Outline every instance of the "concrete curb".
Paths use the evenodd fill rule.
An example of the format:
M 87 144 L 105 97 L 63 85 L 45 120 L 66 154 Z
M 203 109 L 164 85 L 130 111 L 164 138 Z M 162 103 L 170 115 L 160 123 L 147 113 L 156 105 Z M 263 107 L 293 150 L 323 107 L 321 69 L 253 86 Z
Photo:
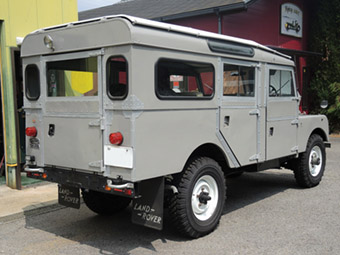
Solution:
M 47 213 L 53 211 L 59 210 L 65 208 L 65 207 L 59 204 L 58 205 L 58 200 L 52 200 L 54 201 L 50 201 L 30 206 L 26 209 L 23 211 L 0 217 L 0 224 L 27 217 L 27 216 L 31 216 L 36 215 Z

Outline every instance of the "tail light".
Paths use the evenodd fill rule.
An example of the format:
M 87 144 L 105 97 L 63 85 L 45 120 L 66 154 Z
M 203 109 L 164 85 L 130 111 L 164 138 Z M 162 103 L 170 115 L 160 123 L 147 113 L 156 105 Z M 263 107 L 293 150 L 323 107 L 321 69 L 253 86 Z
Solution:
M 27 127 L 25 131 L 26 135 L 32 137 L 36 137 L 37 135 L 37 129 L 34 127 Z
M 109 136 L 110 143 L 113 144 L 118 145 L 122 144 L 123 140 L 123 135 L 119 132 L 114 132 L 116 133 L 111 133 Z

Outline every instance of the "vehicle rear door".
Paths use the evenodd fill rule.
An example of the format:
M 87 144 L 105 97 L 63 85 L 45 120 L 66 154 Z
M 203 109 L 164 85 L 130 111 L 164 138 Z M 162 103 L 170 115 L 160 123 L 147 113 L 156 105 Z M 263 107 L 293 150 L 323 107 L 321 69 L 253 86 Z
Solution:
M 42 57 L 44 70 L 41 72 L 46 74 L 42 81 L 42 91 L 46 96 L 43 118 L 43 125 L 44 139 L 43 144 L 45 165 L 69 168 L 80 169 L 85 171 L 98 172 L 103 171 L 103 152 L 102 93 L 102 56 L 101 51 L 97 51 L 85 52 Z

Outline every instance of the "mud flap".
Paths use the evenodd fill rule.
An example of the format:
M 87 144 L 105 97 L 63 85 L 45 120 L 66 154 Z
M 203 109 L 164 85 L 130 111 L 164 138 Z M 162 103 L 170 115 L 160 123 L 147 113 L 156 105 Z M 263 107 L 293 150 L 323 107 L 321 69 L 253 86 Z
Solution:
M 164 183 L 164 177 L 160 177 L 140 182 L 138 188 L 140 197 L 133 200 L 132 215 L 132 221 L 133 223 L 141 225 L 159 230 L 162 230 L 163 226 L 163 217 Z

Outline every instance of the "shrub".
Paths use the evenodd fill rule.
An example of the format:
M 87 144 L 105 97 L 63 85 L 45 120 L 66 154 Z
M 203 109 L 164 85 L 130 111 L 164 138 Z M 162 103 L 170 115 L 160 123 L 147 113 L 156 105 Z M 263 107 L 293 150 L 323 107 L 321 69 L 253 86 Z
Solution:
M 310 98 L 314 98 L 310 102 L 310 108 L 312 113 L 321 113 L 326 114 L 329 119 L 331 131 L 340 131 L 340 45 L 340 0 L 328 0 L 326 1 L 318 0 L 313 2 L 312 13 L 317 15 L 312 21 L 311 26 L 311 36 L 310 41 L 311 51 L 323 53 L 323 57 L 316 59 L 312 62 L 312 71 L 313 75 L 311 80 L 310 89 Z M 328 100 L 329 106 L 327 109 L 320 109 L 320 102 L 323 100 Z

